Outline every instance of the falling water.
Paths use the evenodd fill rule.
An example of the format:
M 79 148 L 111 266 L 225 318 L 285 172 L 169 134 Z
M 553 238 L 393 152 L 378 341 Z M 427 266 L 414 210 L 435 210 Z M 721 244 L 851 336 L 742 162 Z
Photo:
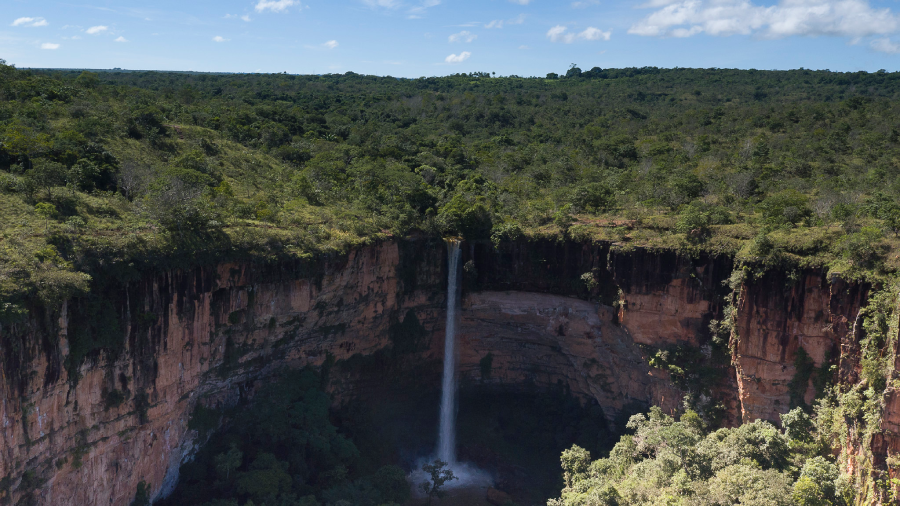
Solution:
M 455 436 L 456 402 L 456 350 L 455 343 L 458 315 L 457 302 L 458 294 L 459 260 L 461 255 L 460 242 L 456 240 L 449 240 L 448 245 L 448 276 L 447 309 L 443 371 L 441 410 L 437 455 L 439 459 L 452 465 L 456 463 Z
M 463 489 L 480 491 L 475 495 L 485 494 L 489 487 L 493 486 L 493 480 L 490 474 L 470 464 L 456 461 L 455 423 L 456 419 L 456 359 L 457 355 L 456 344 L 456 328 L 459 316 L 458 309 L 460 267 L 461 245 L 459 240 L 449 240 L 447 245 L 448 251 L 448 276 L 447 309 L 441 407 L 437 451 L 435 456 L 422 459 L 411 473 L 408 478 L 414 486 L 413 493 L 417 497 L 423 497 L 421 483 L 429 481 L 430 477 L 422 468 L 423 463 L 430 463 L 436 458 L 447 463 L 456 478 L 444 485 L 446 489 Z

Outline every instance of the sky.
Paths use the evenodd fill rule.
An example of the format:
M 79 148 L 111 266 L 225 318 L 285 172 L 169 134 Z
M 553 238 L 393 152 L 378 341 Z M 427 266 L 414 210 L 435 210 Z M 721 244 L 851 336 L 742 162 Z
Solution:
M 21 68 L 74 68 L 318 74 L 351 72 L 411 78 L 473 72 L 494 72 L 498 75 L 543 76 L 551 72 L 564 73 L 572 63 L 583 69 L 650 66 L 673 67 L 784 69 L 806 68 L 845 71 L 900 71 L 900 0 L 496 0 L 186 0 L 62 2 L 43 0 L 2 0 L 0 11 L 0 58 Z

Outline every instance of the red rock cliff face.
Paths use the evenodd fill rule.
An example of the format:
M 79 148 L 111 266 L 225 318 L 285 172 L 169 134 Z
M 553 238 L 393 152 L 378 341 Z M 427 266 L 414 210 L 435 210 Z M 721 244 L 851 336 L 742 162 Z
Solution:
M 796 375 L 795 361 L 800 347 L 807 353 L 817 367 L 821 367 L 826 360 L 836 364 L 841 357 L 842 382 L 852 383 L 856 381 L 857 347 L 858 337 L 852 331 L 860 309 L 864 305 L 868 292 L 867 287 L 836 280 L 828 281 L 823 273 L 809 272 L 797 280 L 788 279 L 785 273 L 773 272 L 743 286 L 739 300 L 734 324 L 735 334 L 733 338 L 733 362 L 736 367 L 742 419 L 746 421 L 761 419 L 779 422 L 779 415 L 790 409 L 790 386 Z M 803 392 L 804 402 L 811 403 L 816 393 L 812 383 L 796 387 Z
M 251 265 L 223 264 L 215 269 L 165 273 L 122 288 L 116 304 L 125 346 L 116 356 L 100 355 L 87 359 L 73 379 L 59 364 L 64 362 L 74 319 L 68 304 L 59 315 L 58 334 L 33 339 L 35 348 L 24 354 L 33 358 L 13 372 L 5 360 L 0 385 L 0 477 L 9 477 L 0 496 L 13 503 L 31 493 L 40 505 L 128 505 L 140 480 L 151 484 L 154 495 L 173 487 L 180 462 L 194 449 L 194 434 L 187 426 L 192 409 L 202 396 L 207 404 L 227 403 L 281 366 L 321 365 L 328 353 L 340 360 L 388 346 L 391 322 L 411 309 L 426 328 L 437 333 L 443 324 L 442 260 L 403 255 L 401 245 L 389 243 L 353 251 L 345 260 L 324 262 L 312 277 L 290 266 L 268 273 Z M 20 479 L 27 469 L 43 482 L 30 491 Z M 120 406 L 108 400 L 113 390 L 127 393 Z M 401 261 L 413 263 L 410 277 L 397 270 Z M 58 343 L 48 351 L 42 340 Z M 11 333 L 16 329 L 4 328 L 0 332 Z
M 140 480 L 150 484 L 153 495 L 164 494 L 175 485 L 179 464 L 196 450 L 196 433 L 188 429 L 189 416 L 198 402 L 211 406 L 231 405 L 280 368 L 322 364 L 329 355 L 338 361 L 387 349 L 405 348 L 425 368 L 421 380 L 438 382 L 445 314 L 446 254 L 443 243 L 423 240 L 389 242 L 363 248 L 340 259 L 268 267 L 225 263 L 214 268 L 157 274 L 106 291 L 107 313 L 90 310 L 87 301 L 71 301 L 55 311 L 32 310 L 32 320 L 0 328 L 0 481 L 0 505 L 31 494 L 39 505 L 128 505 Z M 647 350 L 679 345 L 700 346 L 709 341 L 709 320 L 722 318 L 723 282 L 732 273 L 729 259 L 686 259 L 673 253 L 637 251 L 617 254 L 606 245 L 549 242 L 503 244 L 498 252 L 486 244 L 466 245 L 460 336 L 460 377 L 469 384 L 565 384 L 576 394 L 596 401 L 613 424 L 633 410 L 656 404 L 675 412 L 683 395 L 666 374 L 647 365 Z M 770 419 L 787 410 L 794 355 L 800 345 L 819 363 L 827 350 L 853 349 L 852 322 L 866 296 L 864 288 L 827 282 L 820 274 L 808 273 L 799 285 L 788 286 L 781 278 L 766 278 L 744 285 L 736 318 L 735 370 L 729 368 L 714 393 L 729 408 L 729 423 L 758 417 Z M 112 334 L 122 346 L 116 353 L 93 353 L 77 368 L 66 367 L 71 345 L 84 342 L 86 330 L 91 336 Z M 346 400 L 365 393 L 366 383 L 379 380 L 352 373 L 331 382 L 335 394 Z M 86 314 L 102 314 L 120 323 L 104 334 Z M 489 353 L 494 359 L 486 377 L 480 361 Z

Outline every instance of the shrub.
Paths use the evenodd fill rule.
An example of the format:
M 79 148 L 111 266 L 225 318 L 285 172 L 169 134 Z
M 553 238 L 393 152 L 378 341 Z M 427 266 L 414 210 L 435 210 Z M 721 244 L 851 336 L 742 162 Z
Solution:
M 809 205 L 809 200 L 807 196 L 796 190 L 788 189 L 777 193 L 766 198 L 759 204 L 759 209 L 767 223 L 773 225 L 789 225 L 794 226 L 806 219 L 812 217 L 812 210 Z
M 572 193 L 571 202 L 574 207 L 576 212 L 581 211 L 593 213 L 604 212 L 610 210 L 615 204 L 615 195 L 612 189 L 603 183 L 588 183 L 574 189 Z

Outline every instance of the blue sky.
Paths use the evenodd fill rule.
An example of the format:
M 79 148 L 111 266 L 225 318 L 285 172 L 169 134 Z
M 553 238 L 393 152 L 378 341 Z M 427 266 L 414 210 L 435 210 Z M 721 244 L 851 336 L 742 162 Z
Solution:
M 3 0 L 0 12 L 0 58 L 20 67 L 111 68 L 245 72 L 283 72 L 309 74 L 353 71 L 358 73 L 412 77 L 479 71 L 530 76 L 565 71 L 571 62 L 584 69 L 638 66 L 782 69 L 803 68 L 849 71 L 900 70 L 900 3 L 896 0 L 573 0 L 561 1 L 539 0 L 158 0 L 151 2 L 104 1 L 87 3 L 23 0 Z

